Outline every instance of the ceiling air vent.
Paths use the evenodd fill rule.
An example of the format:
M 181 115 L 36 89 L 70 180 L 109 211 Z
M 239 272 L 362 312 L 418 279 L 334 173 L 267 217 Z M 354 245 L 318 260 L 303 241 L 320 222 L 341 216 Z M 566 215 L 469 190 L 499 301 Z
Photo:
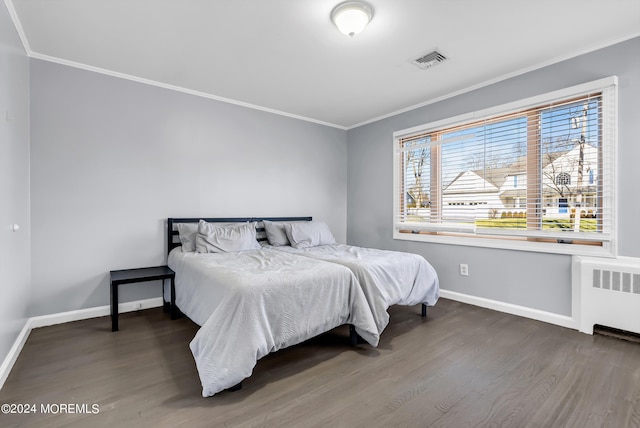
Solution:
M 427 69 L 445 61 L 447 57 L 436 51 L 434 51 L 429 53 L 411 61 L 413 63 L 419 67 L 423 69 Z

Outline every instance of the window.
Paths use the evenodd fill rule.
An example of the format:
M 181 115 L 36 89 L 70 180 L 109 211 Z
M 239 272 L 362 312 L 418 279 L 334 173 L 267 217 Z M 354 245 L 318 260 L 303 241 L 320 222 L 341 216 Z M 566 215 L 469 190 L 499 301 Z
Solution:
M 571 176 L 569 173 L 565 172 L 560 172 L 556 177 L 556 185 L 559 186 L 570 186 L 571 182 Z
M 577 254 L 614 254 L 614 158 L 616 139 L 616 78 L 612 77 L 501 106 L 394 133 L 394 238 Z

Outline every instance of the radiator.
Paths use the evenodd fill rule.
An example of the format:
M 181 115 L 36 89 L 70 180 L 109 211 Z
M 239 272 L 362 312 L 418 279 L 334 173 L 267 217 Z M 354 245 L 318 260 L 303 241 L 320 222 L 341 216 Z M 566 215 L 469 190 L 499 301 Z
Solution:
M 585 333 L 593 334 L 594 325 L 600 325 L 630 332 L 640 334 L 640 258 L 618 258 L 614 259 L 581 257 L 573 257 L 573 278 L 573 290 L 579 290 L 580 298 L 579 330 Z

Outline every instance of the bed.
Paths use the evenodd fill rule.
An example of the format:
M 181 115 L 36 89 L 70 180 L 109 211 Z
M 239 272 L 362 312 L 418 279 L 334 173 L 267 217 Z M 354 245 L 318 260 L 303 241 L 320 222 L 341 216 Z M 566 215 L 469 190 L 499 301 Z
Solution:
M 276 250 L 267 246 L 251 243 L 252 238 L 257 244 L 256 223 L 265 219 L 246 218 L 218 219 L 202 218 L 217 234 L 220 230 L 231 231 L 229 235 L 207 241 L 212 246 L 220 245 L 227 251 L 205 252 L 191 251 L 191 242 L 181 234 L 181 229 L 193 230 L 195 225 L 202 226 L 199 218 L 167 219 L 168 236 L 168 264 L 176 273 L 175 286 L 171 289 L 170 308 L 173 319 L 179 310 L 201 327 L 190 344 L 203 389 L 201 394 L 206 397 L 231 388 L 237 389 L 243 380 L 250 376 L 258 360 L 269 353 L 301 342 L 343 324 L 352 325 L 357 334 L 373 346 L 377 346 L 379 334 L 364 293 L 352 271 L 342 265 Z M 311 218 L 274 218 L 268 220 L 283 221 L 305 221 Z M 230 227 L 213 227 L 217 224 L 226 224 Z M 240 247 L 234 246 L 239 241 L 245 242 Z M 204 244 L 200 249 L 207 250 Z

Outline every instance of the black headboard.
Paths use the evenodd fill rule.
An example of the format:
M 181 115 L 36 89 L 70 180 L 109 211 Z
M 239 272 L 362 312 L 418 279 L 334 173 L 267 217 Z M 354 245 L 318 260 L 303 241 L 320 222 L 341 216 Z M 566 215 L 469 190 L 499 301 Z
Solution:
M 178 232 L 176 226 L 179 223 L 197 223 L 202 220 L 212 223 L 231 223 L 254 222 L 260 222 L 264 220 L 272 221 L 276 222 L 281 221 L 311 221 L 313 217 L 258 217 L 236 218 L 209 218 L 200 217 L 196 218 L 167 218 L 167 256 L 173 248 L 181 245 L 178 238 L 177 240 Z M 264 231 L 264 227 L 258 224 L 257 231 L 262 232 Z

